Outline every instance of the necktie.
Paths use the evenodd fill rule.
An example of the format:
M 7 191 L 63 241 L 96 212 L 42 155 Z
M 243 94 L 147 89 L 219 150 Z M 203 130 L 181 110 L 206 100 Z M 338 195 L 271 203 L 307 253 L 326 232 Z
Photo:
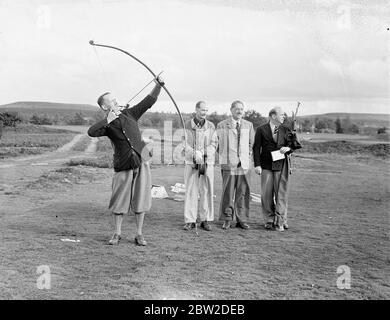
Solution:
M 276 143 L 277 141 L 277 134 L 279 129 L 278 126 L 275 126 L 273 133 L 273 138 Z
M 238 121 L 236 125 L 237 133 L 237 155 L 239 158 L 240 152 L 240 125 Z

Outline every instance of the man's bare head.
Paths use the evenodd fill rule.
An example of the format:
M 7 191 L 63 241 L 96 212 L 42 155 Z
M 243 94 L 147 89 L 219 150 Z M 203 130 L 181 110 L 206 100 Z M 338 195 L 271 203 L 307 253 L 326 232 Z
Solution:
M 203 101 L 198 101 L 196 104 L 196 117 L 199 119 L 205 119 L 207 115 L 208 109 L 206 103 Z
M 99 96 L 97 102 L 99 106 L 103 111 L 108 112 L 112 110 L 115 110 L 119 108 L 119 105 L 116 98 L 109 92 L 107 92 Z
M 237 100 L 232 102 L 230 110 L 233 118 L 235 120 L 239 120 L 243 117 L 244 113 L 244 105 L 242 101 Z
M 269 119 L 275 124 L 281 124 L 284 122 L 285 118 L 285 114 L 282 108 L 278 106 L 274 107 L 269 111 Z

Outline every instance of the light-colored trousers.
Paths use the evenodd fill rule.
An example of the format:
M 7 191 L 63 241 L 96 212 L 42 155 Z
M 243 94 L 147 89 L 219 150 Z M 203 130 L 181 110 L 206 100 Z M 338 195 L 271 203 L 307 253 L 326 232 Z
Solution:
M 198 170 L 194 169 L 191 164 L 185 164 L 185 181 L 186 189 L 185 200 L 184 217 L 185 223 L 192 223 L 196 222 L 198 214 L 198 196 L 200 195 L 199 205 L 200 209 L 199 212 L 200 220 L 210 222 L 214 220 L 213 186 L 214 180 L 214 165 L 208 164 L 204 175 L 199 175 Z
M 234 170 L 221 169 L 223 184 L 223 188 L 220 209 L 220 214 L 219 221 L 233 221 L 235 217 L 237 222 L 247 222 L 249 218 L 250 192 L 250 183 L 249 170 L 243 170 L 241 167 Z
M 138 213 L 148 211 L 151 209 L 152 202 L 151 193 L 151 171 L 149 162 L 143 162 L 139 168 L 132 170 L 127 170 L 115 172 L 112 181 L 112 193 L 109 206 L 109 210 L 116 214 L 125 214 L 130 212 L 130 210 L 134 213 Z
M 262 170 L 261 177 L 261 196 L 262 210 L 265 223 L 273 223 L 278 226 L 282 226 L 287 223 L 288 191 L 289 179 L 288 167 L 285 162 L 281 171 Z

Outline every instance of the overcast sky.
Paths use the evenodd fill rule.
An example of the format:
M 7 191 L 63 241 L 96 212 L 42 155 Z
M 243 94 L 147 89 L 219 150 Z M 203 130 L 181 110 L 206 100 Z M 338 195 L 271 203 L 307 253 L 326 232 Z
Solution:
M 151 75 L 136 62 L 125 55 L 109 49 L 92 47 L 88 41 L 116 46 L 128 51 L 146 63 L 157 73 L 162 71 L 168 88 L 181 109 L 186 112 L 192 111 L 197 100 L 206 100 L 211 111 L 228 112 L 230 103 L 237 99 L 242 100 L 247 108 L 253 108 L 264 114 L 271 107 L 278 104 L 292 110 L 298 100 L 302 102 L 302 115 L 329 112 L 356 112 L 389 113 L 390 70 L 389 65 L 390 39 L 390 12 L 389 1 L 305 1 L 291 0 L 257 1 L 253 0 L 207 1 L 196 0 L 136 1 L 99 0 L 9 1 L 0 0 L 0 104 L 27 100 L 94 104 L 98 95 L 106 91 L 113 91 L 123 104 L 151 79 Z M 167 96 L 163 93 L 154 110 L 175 111 Z

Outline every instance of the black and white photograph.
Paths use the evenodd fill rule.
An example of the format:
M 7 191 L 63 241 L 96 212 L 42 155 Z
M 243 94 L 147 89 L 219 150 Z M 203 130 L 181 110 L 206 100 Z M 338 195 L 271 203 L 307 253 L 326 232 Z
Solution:
M 388 0 L 159 0 L 0 0 L 0 300 L 113 300 L 140 301 L 139 315 L 178 317 L 214 315 L 245 317 L 251 308 L 245 302 L 277 300 L 390 300 L 390 4 Z M 256 305 L 252 310 L 266 309 L 266 305 Z

